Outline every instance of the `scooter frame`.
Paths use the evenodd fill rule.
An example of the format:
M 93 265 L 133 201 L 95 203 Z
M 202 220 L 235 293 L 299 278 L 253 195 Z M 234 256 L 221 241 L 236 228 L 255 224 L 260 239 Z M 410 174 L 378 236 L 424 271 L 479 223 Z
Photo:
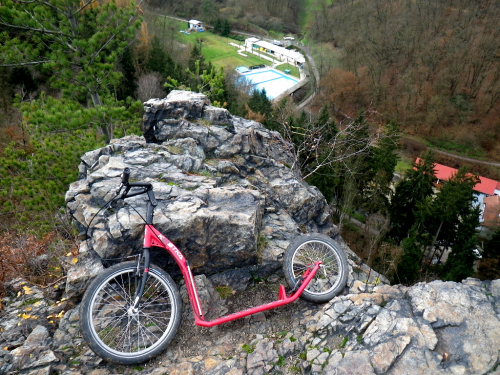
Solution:
M 182 272 L 193 313 L 196 325 L 204 327 L 212 327 L 224 323 L 242 318 L 249 315 L 279 307 L 294 302 L 302 293 L 321 266 L 321 261 L 315 262 L 314 266 L 308 268 L 302 276 L 302 282 L 295 292 L 287 295 L 284 286 L 280 284 L 278 300 L 221 317 L 211 321 L 204 320 L 205 318 L 194 278 L 187 260 L 183 253 L 166 237 L 151 224 L 146 224 L 144 238 L 144 253 L 145 259 L 149 264 L 149 249 L 154 246 L 165 249 L 174 259 Z M 149 268 L 144 268 L 144 276 L 149 272 Z

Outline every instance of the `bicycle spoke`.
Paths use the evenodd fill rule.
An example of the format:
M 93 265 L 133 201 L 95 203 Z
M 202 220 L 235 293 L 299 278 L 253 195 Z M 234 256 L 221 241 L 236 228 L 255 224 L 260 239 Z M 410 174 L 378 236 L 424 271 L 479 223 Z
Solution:
M 126 314 L 123 315 L 123 316 L 118 319 L 115 319 L 115 324 L 110 327 L 107 327 L 98 332 L 99 336 L 102 332 L 108 331 L 107 332 L 104 337 L 100 337 L 101 339 L 101 340 L 105 341 L 108 336 L 112 333 L 115 332 L 115 328 L 120 324 L 122 319 L 126 317 Z

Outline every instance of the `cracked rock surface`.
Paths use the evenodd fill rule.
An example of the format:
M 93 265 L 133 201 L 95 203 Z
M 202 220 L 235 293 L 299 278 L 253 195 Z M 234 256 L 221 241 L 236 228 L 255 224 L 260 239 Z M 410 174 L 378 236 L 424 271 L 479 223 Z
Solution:
M 45 297 L 38 312 L 30 309 L 31 319 L 21 318 L 28 305 L 20 304 L 15 292 L 22 283 L 16 282 L 9 287 L 13 295 L 1 300 L 5 307 L 0 316 L 0 374 L 19 372 L 23 374 L 77 374 L 106 375 L 118 373 L 145 375 L 160 374 L 262 375 L 267 374 L 405 374 L 409 375 L 426 374 L 488 374 L 499 375 L 500 331 L 500 280 L 482 281 L 468 279 L 460 283 L 436 281 L 411 287 L 381 285 L 377 286 L 369 285 L 363 293 L 355 288 L 323 305 L 316 305 L 300 300 L 293 304 L 213 328 L 202 328 L 194 326 L 191 312 L 186 303 L 182 323 L 178 334 L 162 355 L 140 366 L 118 366 L 105 363 L 91 352 L 81 338 L 78 326 L 78 308 Z M 279 274 L 270 274 L 266 282 L 254 283 L 241 278 L 238 286 L 246 285 L 246 291 L 235 290 L 232 296 L 223 299 L 218 294 L 212 281 L 218 279 L 199 275 L 197 280 L 204 305 L 217 315 L 243 308 L 276 298 L 278 284 L 284 281 Z M 60 321 L 49 322 L 42 317 L 49 312 L 55 313 L 65 306 Z M 18 330 L 15 338 L 7 333 L 13 326 Z M 35 286 L 29 286 L 36 295 L 43 293 Z

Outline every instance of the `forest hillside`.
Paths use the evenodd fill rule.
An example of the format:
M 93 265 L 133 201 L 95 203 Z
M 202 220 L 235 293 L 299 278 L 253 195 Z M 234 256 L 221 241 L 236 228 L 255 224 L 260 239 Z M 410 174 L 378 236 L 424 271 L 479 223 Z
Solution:
M 325 100 L 340 110 L 353 114 L 363 108 L 369 108 L 376 114 L 397 121 L 406 133 L 421 136 L 435 146 L 499 160 L 500 156 L 500 30 L 497 23 L 500 18 L 500 3 L 491 1 L 453 0 L 448 1 L 380 0 L 361 1 L 338 0 L 324 3 L 309 17 L 308 36 L 316 43 L 323 43 L 323 55 L 328 47 L 336 49 L 340 55 L 340 62 L 335 66 L 324 63 L 321 101 Z

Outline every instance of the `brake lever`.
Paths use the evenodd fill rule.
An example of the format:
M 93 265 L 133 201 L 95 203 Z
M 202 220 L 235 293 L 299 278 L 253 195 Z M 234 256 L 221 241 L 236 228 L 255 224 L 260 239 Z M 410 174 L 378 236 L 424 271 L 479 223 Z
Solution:
M 125 167 L 121 175 L 121 182 L 116 192 L 117 195 L 120 194 L 121 190 L 124 186 L 128 186 L 130 174 L 130 169 Z

